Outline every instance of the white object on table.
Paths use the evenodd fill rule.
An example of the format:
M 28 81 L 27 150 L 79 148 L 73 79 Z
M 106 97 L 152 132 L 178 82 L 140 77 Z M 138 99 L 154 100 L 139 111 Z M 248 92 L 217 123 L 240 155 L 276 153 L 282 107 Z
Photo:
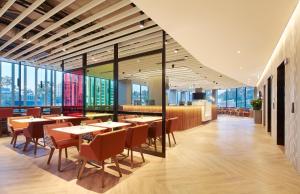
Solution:
M 13 121 L 21 123 L 27 123 L 38 122 L 49 121 L 49 119 L 39 118 L 31 118 L 27 119 L 19 119 L 13 120 Z
M 134 118 L 124 119 L 124 121 L 132 123 L 147 123 L 157 121 L 162 119 L 162 117 L 156 116 L 148 116 L 150 117 L 146 116 L 148 117 L 138 117 Z

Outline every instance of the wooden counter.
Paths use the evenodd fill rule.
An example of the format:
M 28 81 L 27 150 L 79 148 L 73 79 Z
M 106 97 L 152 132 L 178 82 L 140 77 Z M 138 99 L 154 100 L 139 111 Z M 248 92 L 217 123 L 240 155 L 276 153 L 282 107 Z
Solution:
M 167 118 L 176 117 L 178 117 L 178 120 L 176 124 L 176 129 L 174 130 L 183 130 L 195 127 L 201 125 L 202 121 L 201 116 L 201 107 L 199 106 L 167 106 L 166 109 L 166 114 Z M 161 106 L 141 106 L 123 105 L 122 107 L 123 111 L 136 112 L 161 112 Z

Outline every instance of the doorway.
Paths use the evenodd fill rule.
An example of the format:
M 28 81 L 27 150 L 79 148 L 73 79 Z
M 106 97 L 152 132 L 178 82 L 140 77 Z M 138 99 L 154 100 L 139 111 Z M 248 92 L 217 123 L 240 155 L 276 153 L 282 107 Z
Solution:
M 266 107 L 265 109 L 266 105 L 266 85 L 264 85 L 263 88 L 263 126 L 265 126 L 266 122 L 266 115 L 265 117 L 266 113 Z
M 268 90 L 267 97 L 267 131 L 271 133 L 271 122 L 272 124 L 271 120 L 272 116 L 271 118 L 272 108 L 272 78 L 270 77 L 268 78 L 267 87 L 267 92 Z
M 284 61 L 277 69 L 277 144 L 280 145 L 284 145 L 285 141 L 285 66 Z

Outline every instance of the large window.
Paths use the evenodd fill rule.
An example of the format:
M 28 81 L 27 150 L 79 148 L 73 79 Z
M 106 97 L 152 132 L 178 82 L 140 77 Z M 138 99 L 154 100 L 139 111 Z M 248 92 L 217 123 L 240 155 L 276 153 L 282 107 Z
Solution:
M 205 99 L 209 102 L 213 101 L 212 100 L 212 90 L 205 90 Z
M 149 90 L 148 86 L 136 84 L 132 84 L 132 104 L 137 105 L 144 105 L 148 103 L 149 95 Z
M 0 61 L 0 106 L 36 106 L 34 105 L 40 106 L 61 105 L 62 97 L 62 73 L 57 71 L 51 70 L 47 70 L 43 68 L 38 68 L 22 64 L 15 64 L 10 62 Z M 21 93 L 21 99 L 18 98 Z M 53 101 L 51 103 L 52 97 Z
M 218 90 L 218 100 L 217 98 L 218 107 L 229 107 L 248 108 L 252 108 L 251 104 L 250 104 L 254 97 L 254 88 L 252 87 L 241 87 L 239 88 L 232 88 L 225 90 Z
M 217 103 L 219 107 L 226 107 L 226 90 L 218 90 L 217 95 Z

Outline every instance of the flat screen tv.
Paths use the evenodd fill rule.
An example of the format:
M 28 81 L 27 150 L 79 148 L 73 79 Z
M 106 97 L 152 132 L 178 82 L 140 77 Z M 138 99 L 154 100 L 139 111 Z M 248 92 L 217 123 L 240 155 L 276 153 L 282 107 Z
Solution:
M 201 92 L 203 93 L 193 93 L 193 100 L 201 100 L 205 99 L 206 96 L 205 93 Z

